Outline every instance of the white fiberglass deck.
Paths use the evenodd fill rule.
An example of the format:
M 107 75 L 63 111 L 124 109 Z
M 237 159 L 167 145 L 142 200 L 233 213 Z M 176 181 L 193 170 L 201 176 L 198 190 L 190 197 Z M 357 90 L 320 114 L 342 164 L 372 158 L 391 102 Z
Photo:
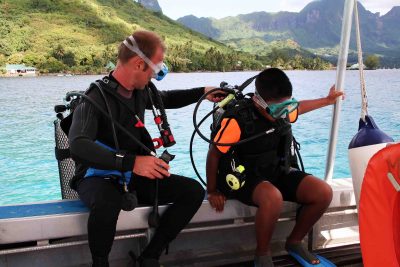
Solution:
M 90 262 L 90 255 L 86 240 L 88 211 L 79 200 L 65 200 L 52 202 L 0 207 L 0 267 L 7 266 L 22 266 L 30 261 L 30 266 L 52 266 L 52 254 L 58 266 L 71 266 L 71 263 L 61 263 L 60 258 L 68 257 L 68 253 L 79 249 L 81 255 L 80 260 L 74 259 L 79 264 Z M 238 259 L 247 259 L 255 245 L 253 227 L 253 219 L 256 209 L 242 204 L 234 200 L 228 200 L 223 213 L 216 213 L 205 200 L 202 205 L 188 226 L 172 245 L 170 255 L 163 256 L 166 265 L 179 266 L 178 262 L 186 262 L 196 256 L 200 266 L 214 266 L 206 264 L 207 260 L 200 261 L 201 256 L 205 259 L 217 254 L 226 254 L 221 247 L 221 242 L 229 247 L 229 255 L 237 250 Z M 334 193 L 333 200 L 328 211 L 314 229 L 313 247 L 318 248 L 338 246 L 358 243 L 358 231 L 357 216 L 351 179 L 336 179 L 331 182 Z M 149 233 L 147 221 L 147 214 L 151 211 L 152 207 L 139 207 L 131 212 L 121 212 L 118 222 L 116 240 L 110 258 L 118 262 L 121 257 L 125 257 L 129 247 L 119 246 L 120 242 L 128 242 L 138 250 L 145 245 Z M 276 244 L 275 254 L 281 254 L 283 250 L 280 244 L 291 229 L 297 206 L 291 203 L 285 202 L 284 209 L 274 237 Z M 220 263 L 232 262 L 232 260 L 226 259 Z M 162 206 L 159 211 L 164 212 L 166 207 Z M 137 239 L 134 246 L 132 239 Z M 33 265 L 31 256 L 35 258 Z

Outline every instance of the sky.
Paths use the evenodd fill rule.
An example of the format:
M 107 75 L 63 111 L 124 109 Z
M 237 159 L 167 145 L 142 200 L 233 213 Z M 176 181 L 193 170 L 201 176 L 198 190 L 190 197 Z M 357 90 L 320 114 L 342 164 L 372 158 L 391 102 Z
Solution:
M 173 19 L 179 18 L 183 16 L 192 14 L 198 17 L 210 17 L 219 18 L 258 11 L 274 12 L 283 11 L 290 11 L 297 12 L 313 0 L 230 0 L 158 0 L 164 14 Z M 381 12 L 381 15 L 385 14 L 394 6 L 400 6 L 400 0 L 359 0 L 366 8 L 368 10 L 374 13 L 377 12 Z

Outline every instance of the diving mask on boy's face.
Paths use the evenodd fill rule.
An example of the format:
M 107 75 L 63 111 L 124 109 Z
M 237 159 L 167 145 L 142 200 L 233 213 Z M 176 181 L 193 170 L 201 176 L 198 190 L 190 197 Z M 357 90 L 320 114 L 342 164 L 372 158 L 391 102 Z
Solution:
M 167 65 L 163 62 L 159 62 L 158 64 L 154 64 L 139 48 L 133 36 L 129 36 L 128 38 L 131 42 L 133 44 L 131 44 L 126 40 L 123 41 L 123 44 L 129 49 L 136 54 L 145 61 L 145 62 L 153 71 L 153 78 L 157 80 L 157 81 L 161 81 L 168 73 L 168 69 Z
M 267 113 L 273 117 L 274 119 L 285 118 L 291 113 L 295 111 L 298 107 L 299 106 L 299 102 L 294 98 L 289 99 L 279 103 L 273 103 L 267 104 L 265 101 L 259 94 L 256 89 L 255 93 L 255 97 L 254 99 L 256 103 L 264 109 L 265 109 Z

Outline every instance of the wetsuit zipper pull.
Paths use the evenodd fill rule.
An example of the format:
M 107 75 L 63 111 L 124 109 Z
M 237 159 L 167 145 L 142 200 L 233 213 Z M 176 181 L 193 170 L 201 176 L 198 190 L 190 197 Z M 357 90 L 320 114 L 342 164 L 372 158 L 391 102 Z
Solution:
M 144 126 L 144 124 L 136 114 L 135 117 L 137 121 L 137 123 L 135 125 L 136 128 L 143 128 Z

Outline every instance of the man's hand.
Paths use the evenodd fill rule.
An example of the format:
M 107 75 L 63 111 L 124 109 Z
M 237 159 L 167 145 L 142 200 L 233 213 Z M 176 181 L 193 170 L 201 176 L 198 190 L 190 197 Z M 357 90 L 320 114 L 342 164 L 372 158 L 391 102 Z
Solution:
M 151 156 L 136 156 L 136 158 L 133 169 L 133 172 L 138 175 L 146 177 L 150 179 L 162 179 L 165 177 L 169 177 L 170 175 L 169 171 L 168 170 L 170 169 L 169 165 L 162 160 L 158 158 Z
M 326 98 L 328 105 L 334 104 L 335 103 L 337 98 L 341 96 L 342 96 L 342 99 L 344 99 L 344 92 L 342 91 L 336 91 L 335 86 L 334 84 L 330 89 L 328 96 Z
M 226 202 L 226 197 L 222 194 L 218 192 L 211 192 L 213 193 L 208 193 L 208 200 L 211 206 L 218 212 L 222 212 L 224 208 L 225 200 Z
M 224 91 L 220 90 L 216 90 L 207 96 L 206 99 L 212 102 L 219 102 L 224 99 L 227 94 Z M 213 89 L 218 88 L 219 87 L 205 87 L 204 93 L 206 94 L 208 92 Z

